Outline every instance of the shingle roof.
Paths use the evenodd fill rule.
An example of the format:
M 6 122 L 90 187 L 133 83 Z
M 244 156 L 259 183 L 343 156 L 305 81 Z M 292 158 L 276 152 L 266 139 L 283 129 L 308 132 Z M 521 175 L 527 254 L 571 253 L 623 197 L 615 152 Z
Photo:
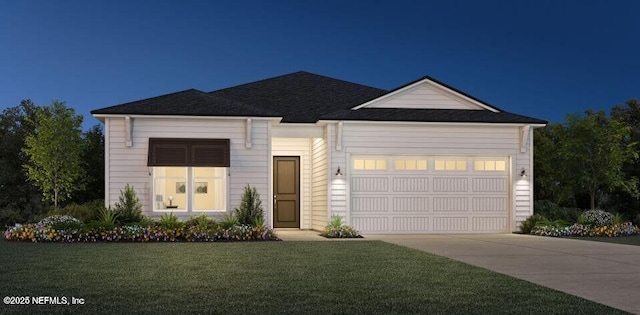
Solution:
M 210 94 L 236 100 L 259 107 L 283 113 L 283 122 L 302 123 L 314 123 L 323 115 L 342 109 L 349 109 L 358 105 L 386 94 L 384 90 L 301 71 L 290 74 L 267 79 L 224 89 L 211 92 Z
M 114 106 L 104 108 L 92 111 L 91 114 L 117 114 L 140 115 L 174 115 L 197 116 L 246 116 L 269 117 L 281 117 L 282 114 L 267 109 L 249 105 L 235 100 L 227 99 L 194 89 L 191 89 L 182 91 Z
M 448 109 L 418 109 L 396 108 L 362 108 L 357 110 L 344 110 L 338 111 L 322 116 L 319 120 L 341 120 L 386 121 L 438 122 L 491 123 L 515 123 L 538 124 L 546 124 L 546 121 L 519 115 L 506 112 L 494 112 L 486 110 L 470 110 Z
M 282 117 L 282 123 L 314 123 L 320 120 L 405 121 L 428 122 L 469 122 L 546 124 L 546 121 L 505 112 L 493 106 L 444 84 L 430 77 L 424 77 L 395 89 L 388 91 L 302 71 L 218 90 L 208 93 L 193 89 L 95 110 L 90 113 L 99 114 L 217 116 Z M 361 108 L 357 110 L 350 109 L 419 81 L 428 79 L 500 111 L 476 110 L 412 109 L 394 108 Z

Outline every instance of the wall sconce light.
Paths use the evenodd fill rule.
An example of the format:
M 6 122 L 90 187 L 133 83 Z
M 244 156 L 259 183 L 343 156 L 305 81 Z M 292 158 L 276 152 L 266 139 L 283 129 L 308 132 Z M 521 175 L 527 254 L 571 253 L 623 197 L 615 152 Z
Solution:
M 523 167 L 520 173 L 520 176 L 523 177 L 527 177 L 527 176 L 526 172 L 524 168 Z
M 341 176 L 343 175 L 341 171 L 339 165 L 337 171 L 335 174 L 335 176 Z

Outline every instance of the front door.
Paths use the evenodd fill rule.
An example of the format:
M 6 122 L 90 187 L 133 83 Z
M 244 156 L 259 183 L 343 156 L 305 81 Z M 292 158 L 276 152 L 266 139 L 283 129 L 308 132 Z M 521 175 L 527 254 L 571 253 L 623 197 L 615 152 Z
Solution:
M 274 178 L 273 188 L 274 192 L 273 200 L 274 218 L 274 228 L 300 228 L 300 178 L 299 157 L 274 157 L 273 165 L 274 169 L 273 179 Z

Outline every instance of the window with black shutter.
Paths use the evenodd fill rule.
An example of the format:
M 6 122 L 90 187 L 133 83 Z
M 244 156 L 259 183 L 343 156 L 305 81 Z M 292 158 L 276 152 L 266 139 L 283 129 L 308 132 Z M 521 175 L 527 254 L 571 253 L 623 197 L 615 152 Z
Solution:
M 221 167 L 230 167 L 230 143 L 229 139 L 191 139 L 169 138 L 149 138 L 148 166 L 168 166 Z

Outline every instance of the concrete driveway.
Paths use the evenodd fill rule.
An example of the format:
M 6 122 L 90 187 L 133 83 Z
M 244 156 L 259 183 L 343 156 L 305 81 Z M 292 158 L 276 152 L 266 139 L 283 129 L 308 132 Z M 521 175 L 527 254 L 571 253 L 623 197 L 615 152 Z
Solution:
M 446 257 L 528 281 L 633 313 L 640 314 L 640 246 L 622 245 L 598 242 L 524 235 L 504 234 L 495 235 L 365 235 L 368 240 L 376 239 Z

